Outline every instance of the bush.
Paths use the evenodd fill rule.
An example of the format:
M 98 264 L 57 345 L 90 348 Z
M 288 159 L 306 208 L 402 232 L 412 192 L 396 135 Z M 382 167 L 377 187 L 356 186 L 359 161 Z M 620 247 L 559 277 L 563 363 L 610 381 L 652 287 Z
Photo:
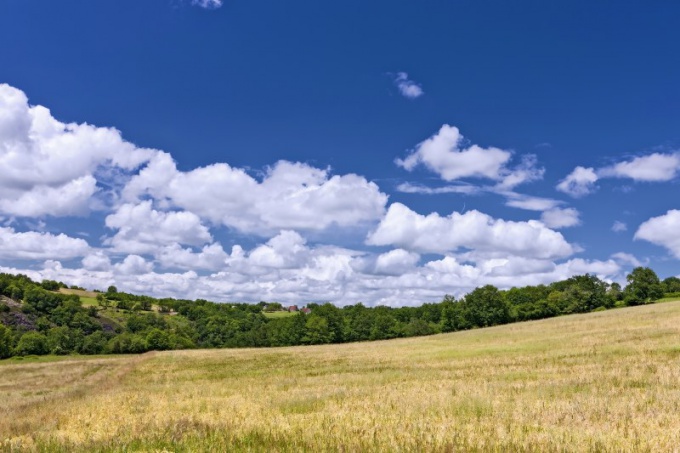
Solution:
M 12 355 L 12 336 L 10 330 L 4 326 L 0 324 L 0 359 L 7 358 Z
M 104 353 L 107 345 L 107 339 L 103 332 L 99 331 L 85 337 L 82 346 L 79 353 L 92 355 L 95 354 L 100 354 Z
M 20 356 L 29 355 L 44 355 L 49 353 L 48 343 L 45 335 L 37 332 L 27 332 L 21 337 L 15 350 L 15 354 Z

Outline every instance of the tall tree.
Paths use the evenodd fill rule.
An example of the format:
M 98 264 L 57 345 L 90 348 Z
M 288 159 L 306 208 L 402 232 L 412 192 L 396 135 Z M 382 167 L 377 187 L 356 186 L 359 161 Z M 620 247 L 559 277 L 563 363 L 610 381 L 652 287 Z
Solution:
M 624 291 L 624 299 L 627 305 L 638 305 L 647 303 L 663 297 L 664 291 L 663 287 L 656 273 L 651 269 L 647 267 L 636 267 L 627 277 L 628 284 Z

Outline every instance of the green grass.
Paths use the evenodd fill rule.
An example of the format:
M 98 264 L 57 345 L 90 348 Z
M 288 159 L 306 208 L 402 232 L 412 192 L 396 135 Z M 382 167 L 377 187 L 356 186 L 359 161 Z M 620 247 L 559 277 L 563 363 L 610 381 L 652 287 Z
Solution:
M 265 317 L 274 319 L 277 318 L 284 318 L 292 316 L 294 316 L 298 313 L 296 312 L 280 311 L 276 312 L 263 312 L 263 313 Z
M 660 303 L 673 302 L 680 301 L 680 297 L 676 296 L 671 296 L 669 297 L 665 297 L 657 300 L 653 303 Z

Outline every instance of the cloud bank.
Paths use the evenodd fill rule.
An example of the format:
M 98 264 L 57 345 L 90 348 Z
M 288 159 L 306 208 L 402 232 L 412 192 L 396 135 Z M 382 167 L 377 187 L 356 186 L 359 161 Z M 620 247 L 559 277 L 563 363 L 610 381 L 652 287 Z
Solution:
M 115 283 L 121 290 L 158 296 L 253 302 L 267 300 L 296 303 L 331 301 L 340 304 L 416 305 L 440 299 L 445 294 L 461 295 L 484 283 L 504 287 L 544 283 L 587 272 L 609 279 L 619 278 L 629 259 L 586 260 L 576 256 L 582 249 L 570 243 L 558 229 L 580 225 L 580 213 L 559 200 L 515 193 L 516 186 L 541 179 L 544 171 L 532 155 L 521 156 L 513 164 L 514 153 L 505 149 L 468 144 L 455 126 L 444 125 L 397 164 L 408 172 L 423 166 L 449 185 L 437 189 L 407 182 L 398 186 L 401 193 L 453 194 L 470 195 L 488 192 L 505 196 L 507 206 L 535 213 L 540 219 L 511 221 L 475 210 L 462 213 L 417 212 L 402 202 L 389 203 L 389 196 L 374 182 L 356 173 L 334 174 L 331 169 L 282 160 L 256 173 L 221 162 L 182 171 L 172 156 L 161 150 L 137 147 L 112 128 L 58 121 L 46 107 L 30 105 L 24 92 L 8 85 L 0 85 L 0 223 L 0 270 L 100 289 Z M 635 236 L 674 249 L 675 212 L 643 224 Z M 98 225 L 104 235 L 81 238 L 55 230 L 55 218 L 74 219 Z M 640 178 L 669 178 L 674 172 L 653 176 L 658 161 L 632 161 L 611 171 Z M 40 223 L 47 231 L 31 231 L 30 224 Z M 343 244 L 342 235 L 358 238 Z M 468 179 L 485 181 L 485 185 L 476 185 Z M 404 73 L 401 82 L 410 82 Z

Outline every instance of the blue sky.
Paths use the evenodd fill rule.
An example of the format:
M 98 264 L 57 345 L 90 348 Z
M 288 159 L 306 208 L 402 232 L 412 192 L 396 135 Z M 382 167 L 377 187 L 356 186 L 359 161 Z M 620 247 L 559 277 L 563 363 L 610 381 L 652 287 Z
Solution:
M 0 269 L 98 289 L 114 284 L 125 290 L 167 296 L 228 300 L 411 305 L 464 293 L 487 282 L 500 287 L 544 283 L 588 272 L 621 283 L 634 265 L 649 265 L 663 277 L 679 274 L 680 218 L 676 199 L 680 166 L 680 61 L 678 54 L 680 7 L 667 2 L 545 2 L 381 1 L 361 2 L 130 0 L 111 2 L 5 0 L 0 5 L 0 84 Z

